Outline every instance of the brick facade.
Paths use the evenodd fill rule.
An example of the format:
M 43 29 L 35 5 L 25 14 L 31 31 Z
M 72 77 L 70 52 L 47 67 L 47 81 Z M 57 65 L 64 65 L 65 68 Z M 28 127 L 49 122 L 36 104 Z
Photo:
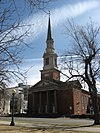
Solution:
M 88 113 L 89 99 L 89 95 L 87 91 L 83 91 L 80 84 L 80 88 L 74 88 L 77 86 L 73 85 L 69 88 L 69 83 L 66 83 L 66 87 L 64 82 L 59 83 L 51 82 L 50 80 L 50 82 L 46 80 L 47 81 L 40 81 L 39 84 L 36 85 L 31 88 L 30 88 L 29 92 L 28 109 L 28 113 L 32 115 L 37 115 L 35 116 L 42 114 L 40 115 L 44 115 L 42 116 L 48 115 L 48 116 L 53 114 L 62 115 L 79 115 L 86 114 Z M 71 81 L 70 80 L 71 84 L 76 84 L 76 81 Z M 77 84 L 79 84 L 78 81 Z

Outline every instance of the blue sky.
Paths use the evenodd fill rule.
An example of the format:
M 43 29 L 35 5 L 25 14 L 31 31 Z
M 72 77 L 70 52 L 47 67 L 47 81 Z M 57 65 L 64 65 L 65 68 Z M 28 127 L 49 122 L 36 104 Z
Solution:
M 54 39 L 56 51 L 59 53 L 60 52 L 64 49 L 63 48 L 67 48 L 68 47 L 68 43 L 66 37 L 65 33 L 64 35 L 65 26 L 67 19 L 68 18 L 73 17 L 75 22 L 79 24 L 84 24 L 89 21 L 90 18 L 98 23 L 99 23 L 100 19 L 100 14 L 99 16 L 100 8 L 99 10 L 100 4 L 99 0 L 75 0 L 74 2 L 70 1 L 69 2 L 65 0 L 58 0 L 55 2 L 53 2 L 51 8 L 50 8 L 46 11 L 50 10 L 51 14 L 51 20 L 53 39 Z M 45 48 L 45 43 L 47 31 L 48 21 L 48 16 L 46 13 L 42 12 L 34 14 L 29 17 L 24 19 L 24 23 L 33 24 L 33 25 L 31 28 L 31 37 L 26 39 L 26 40 L 29 44 L 32 49 L 27 49 L 26 53 L 29 52 L 34 53 L 32 54 L 24 54 L 26 55 L 25 58 L 41 58 L 42 55 Z M 62 43 L 64 46 L 62 49 Z
M 67 39 L 65 34 L 64 33 L 66 23 L 68 18 L 73 18 L 76 24 L 85 25 L 88 21 L 89 23 L 90 18 L 95 22 L 98 24 L 100 24 L 100 0 L 54 0 L 56 1 L 52 2 L 46 10 L 48 13 L 49 9 L 51 13 L 51 18 L 52 36 L 53 36 L 55 49 L 59 57 L 62 54 L 64 50 L 69 48 L 70 46 L 70 41 Z M 25 47 L 24 56 L 24 63 L 22 66 L 22 67 L 25 71 L 26 69 L 29 70 L 27 74 L 27 83 L 32 85 L 39 81 L 40 79 L 40 71 L 38 71 L 42 69 L 42 57 L 46 47 L 47 28 L 48 26 L 48 15 L 44 12 L 40 11 L 42 12 L 37 12 L 33 14 L 32 14 L 28 17 L 26 14 L 22 21 L 27 24 L 33 24 L 30 31 L 31 33 L 29 38 L 26 38 L 26 42 L 29 44 L 30 48 Z M 19 33 L 20 35 L 20 32 L 24 32 L 24 29 L 23 31 L 19 31 Z

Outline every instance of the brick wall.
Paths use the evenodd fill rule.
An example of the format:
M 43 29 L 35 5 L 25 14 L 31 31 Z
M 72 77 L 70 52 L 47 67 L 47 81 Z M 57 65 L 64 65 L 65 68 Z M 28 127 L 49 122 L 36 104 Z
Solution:
M 61 90 L 57 92 L 57 97 L 58 107 L 57 105 L 58 109 L 58 113 L 63 114 L 72 114 L 73 113 L 73 109 L 72 100 L 73 100 L 72 95 L 72 90 Z

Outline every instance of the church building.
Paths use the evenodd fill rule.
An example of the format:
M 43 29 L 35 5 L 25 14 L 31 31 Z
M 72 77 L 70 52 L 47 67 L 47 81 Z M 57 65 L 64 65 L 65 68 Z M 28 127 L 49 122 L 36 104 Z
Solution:
M 82 91 L 82 87 L 79 81 L 77 80 L 72 81 L 68 81 L 64 82 L 60 80 L 60 71 L 58 70 L 57 63 L 57 54 L 55 53 L 54 42 L 53 37 L 52 39 L 51 22 L 50 17 L 49 15 L 48 28 L 46 44 L 46 48 L 45 51 L 43 55 L 43 70 L 40 70 L 41 74 L 41 80 L 30 88 L 29 90 L 28 99 L 28 114 L 34 116 L 53 116 L 62 115 L 85 114 L 88 112 L 89 99 L 89 95 L 87 91 L 83 90 Z

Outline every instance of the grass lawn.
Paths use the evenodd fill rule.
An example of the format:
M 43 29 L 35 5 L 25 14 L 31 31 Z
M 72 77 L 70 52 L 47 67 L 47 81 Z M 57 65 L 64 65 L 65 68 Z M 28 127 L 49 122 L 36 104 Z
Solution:
M 62 129 L 37 129 L 30 127 L 15 126 L 14 126 L 0 125 L 0 133 L 88 133 L 90 132 L 82 131 L 71 131 L 71 128 L 69 131 L 65 131 Z

